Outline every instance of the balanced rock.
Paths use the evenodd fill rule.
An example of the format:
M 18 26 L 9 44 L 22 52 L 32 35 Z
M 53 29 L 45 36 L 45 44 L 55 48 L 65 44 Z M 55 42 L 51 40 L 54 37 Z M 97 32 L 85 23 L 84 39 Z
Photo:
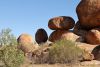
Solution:
M 77 5 L 76 11 L 78 15 L 79 20 L 81 24 L 83 27 L 88 29 L 88 28 L 92 29 L 90 28 L 99 27 L 100 25 L 100 0 L 81 0 L 81 1 L 78 6 Z
M 100 45 L 97 46 L 93 49 L 92 54 L 94 55 L 94 59 L 97 60 L 99 60 L 100 62 Z
M 100 29 L 98 28 L 94 29 L 91 30 L 87 33 L 85 38 L 87 43 L 93 44 L 97 45 L 95 44 L 100 44 Z
M 25 53 L 27 53 L 32 52 L 38 48 L 38 45 L 34 45 L 33 43 L 33 39 L 31 35 L 27 34 L 21 34 L 18 38 L 17 40 L 19 44 L 18 47 L 20 49 Z
M 38 44 L 40 44 L 46 42 L 48 40 L 48 36 L 46 31 L 45 30 L 41 28 L 42 29 L 38 29 L 35 35 L 35 39 Z
M 58 40 L 65 39 L 73 41 L 78 41 L 80 37 L 71 32 L 70 32 L 66 30 L 57 30 L 53 32 L 52 32 L 49 38 L 49 41 L 54 42 Z
M 65 29 L 63 30 L 67 29 L 65 30 L 72 29 L 74 26 L 75 22 L 73 18 L 65 16 L 61 16 L 59 17 L 55 17 L 49 20 L 48 25 L 49 28 L 53 30 L 58 30 Z

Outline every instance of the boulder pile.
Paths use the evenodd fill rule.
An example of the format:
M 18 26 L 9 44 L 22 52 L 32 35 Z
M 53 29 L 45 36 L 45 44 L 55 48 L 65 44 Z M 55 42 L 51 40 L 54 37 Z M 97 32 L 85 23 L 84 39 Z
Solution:
M 74 33 L 80 36 L 82 36 L 85 41 L 85 43 L 87 43 L 91 45 L 94 45 L 94 48 L 92 48 L 92 53 L 94 55 L 94 59 L 99 60 L 100 56 L 99 58 L 100 52 L 99 54 L 100 48 L 99 44 L 100 46 L 100 36 L 99 38 L 100 34 L 100 0 L 81 0 L 81 1 L 77 7 L 76 10 L 78 17 L 79 20 L 78 21 L 75 26 L 73 30 Z M 91 49 L 91 47 L 88 46 L 88 49 Z
M 43 29 L 42 28 L 38 29 L 35 35 L 35 39 L 38 44 L 41 44 L 47 42 L 47 40 L 51 42 L 55 42 L 55 41 L 63 39 L 70 40 L 76 42 L 78 47 L 80 47 L 80 48 L 85 50 L 86 52 L 84 56 L 85 59 L 83 60 L 91 60 L 96 59 L 100 60 L 100 0 L 81 0 L 81 1 L 77 7 L 76 9 L 77 15 L 79 20 L 78 20 L 75 25 L 75 23 L 74 19 L 72 17 L 66 16 L 62 16 L 51 18 L 48 22 L 48 26 L 51 30 L 55 30 L 49 35 L 51 36 L 48 36 L 46 31 Z M 21 45 L 20 48 L 25 52 L 32 52 L 33 49 L 36 49 L 36 45 L 35 44 L 34 46 L 32 41 L 33 41 L 31 36 L 27 34 L 24 34 L 20 35 L 18 39 L 18 43 L 22 44 Z M 43 50 L 39 51 L 38 49 L 35 53 L 36 53 L 40 52 L 39 53 L 44 55 L 45 53 L 45 51 Z M 28 49 L 28 47 L 29 45 L 31 49 Z M 46 50 L 47 52 L 49 51 L 47 50 Z M 36 56 L 36 55 L 37 54 L 33 55 Z M 46 47 L 47 48 L 50 46 Z
M 94 59 L 98 57 L 96 56 L 100 54 L 95 54 L 98 53 L 100 49 L 97 48 L 100 43 L 100 26 L 99 28 L 100 24 L 100 0 L 81 0 L 81 1 L 78 5 L 76 9 L 76 12 L 79 20 L 76 23 L 76 25 L 74 19 L 68 16 L 62 16 L 51 18 L 48 23 L 48 27 L 52 30 L 54 30 L 50 35 L 48 39 L 49 41 L 54 42 L 58 40 L 65 39 L 70 40 L 76 42 L 80 42 L 78 43 L 78 47 L 79 47 L 87 51 L 88 51 L 88 53 L 92 56 L 92 58 L 89 58 L 91 61 L 93 58 L 93 57 L 92 55 L 92 54 L 94 55 Z M 70 30 L 71 29 L 73 30 Z M 88 59 L 87 57 L 86 58 Z
M 74 32 L 77 34 L 80 34 L 82 37 L 83 35 L 87 43 L 94 44 L 94 45 L 99 44 L 100 44 L 100 37 L 99 39 L 100 33 L 99 35 L 100 31 L 99 28 L 100 30 L 100 0 L 81 0 L 81 1 L 77 7 L 76 10 L 79 20 L 76 24 L 74 28 Z M 96 29 L 97 28 L 99 29 Z

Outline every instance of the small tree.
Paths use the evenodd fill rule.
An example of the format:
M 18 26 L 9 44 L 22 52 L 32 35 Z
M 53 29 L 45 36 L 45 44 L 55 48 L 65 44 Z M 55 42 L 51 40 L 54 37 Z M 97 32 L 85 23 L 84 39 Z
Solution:
M 17 41 L 14 35 L 12 34 L 11 33 L 11 29 L 7 28 L 9 29 L 3 29 L 0 33 L 0 45 L 3 47 L 0 47 L 0 61 L 4 63 L 4 64 L 5 65 L 1 66 L 0 67 L 19 67 L 21 63 L 22 64 L 24 60 L 24 53 L 20 50 L 17 48 Z
M 4 65 L 1 67 L 18 67 L 23 63 L 24 59 L 24 54 L 21 50 L 17 49 L 18 48 L 14 45 L 5 45 L 7 46 L 2 46 L 0 49 L 0 62 L 1 60 Z
M 13 45 L 17 43 L 16 38 L 16 36 L 15 38 L 13 34 L 11 34 L 11 29 L 7 28 L 8 29 L 3 29 L 0 33 L 0 45 Z

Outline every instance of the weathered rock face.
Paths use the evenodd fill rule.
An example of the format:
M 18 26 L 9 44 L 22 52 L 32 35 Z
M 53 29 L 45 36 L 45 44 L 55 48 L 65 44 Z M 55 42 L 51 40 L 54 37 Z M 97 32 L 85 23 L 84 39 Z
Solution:
M 93 29 L 89 31 L 86 35 L 85 40 L 86 38 L 87 43 L 94 44 L 100 44 L 100 29 L 98 28 L 94 29 Z
M 49 38 L 49 41 L 54 42 L 57 40 L 65 39 L 73 41 L 77 41 L 79 38 L 79 36 L 78 36 L 73 33 L 66 30 L 59 30 L 52 32 Z
M 17 40 L 19 44 L 18 47 L 20 49 L 25 53 L 27 53 L 32 52 L 38 48 L 38 45 L 33 45 L 33 39 L 31 35 L 27 34 L 21 34 L 18 38 Z
M 94 56 L 94 57 L 95 60 L 99 60 L 100 62 L 100 45 L 96 47 L 95 47 L 92 52 L 92 53 Z
M 90 28 L 99 27 L 100 25 L 100 0 L 81 0 L 81 1 L 77 7 L 76 11 L 78 15 L 79 20 L 81 24 L 84 28 Z
M 56 17 L 49 20 L 48 25 L 49 28 L 53 30 L 61 30 L 61 29 L 65 30 L 66 28 L 66 30 L 70 29 L 74 27 L 75 21 L 74 22 L 73 18 L 64 16 L 59 16 L 61 17 Z
M 86 43 L 77 42 L 76 41 L 77 47 L 81 48 L 81 49 L 89 52 L 90 54 L 96 46 L 99 46 L 97 45 L 88 44 Z
M 83 29 L 82 26 L 79 21 L 75 24 L 73 31 L 74 33 L 80 36 L 84 37 L 88 31 L 88 30 Z
M 83 59 L 80 61 L 90 61 L 94 59 L 94 55 L 90 53 L 92 52 L 92 50 L 98 45 L 93 45 L 85 43 L 77 42 L 76 43 L 77 47 L 78 47 L 83 50 L 83 54 L 82 55 Z
M 47 32 L 43 29 L 41 28 L 42 29 L 38 29 L 35 35 L 35 39 L 38 44 L 46 42 L 48 38 Z
M 89 52 L 84 50 L 82 57 L 83 55 L 83 61 L 90 61 L 94 59 L 94 55 L 90 53 Z

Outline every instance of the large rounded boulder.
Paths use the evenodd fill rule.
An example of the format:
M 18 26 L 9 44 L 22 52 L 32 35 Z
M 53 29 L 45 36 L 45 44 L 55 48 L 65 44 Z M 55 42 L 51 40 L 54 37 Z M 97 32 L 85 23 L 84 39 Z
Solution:
M 100 29 L 98 28 L 94 29 L 93 29 L 88 32 L 85 37 L 85 38 L 87 42 L 88 43 L 96 45 L 97 43 L 99 46 L 100 42 Z
M 17 38 L 18 43 L 23 44 L 33 44 L 33 37 L 31 35 L 27 34 L 21 34 L 18 38 L 18 40 Z
M 77 5 L 76 11 L 78 15 L 79 20 L 81 24 L 83 27 L 88 29 L 88 28 L 92 29 L 90 28 L 99 27 L 100 25 L 100 0 L 81 0 L 81 1 L 78 6 Z
M 42 29 L 38 29 L 35 35 L 35 39 L 38 44 L 40 44 L 46 42 L 48 40 L 48 36 L 46 31 L 45 30 L 41 28 Z
M 74 41 L 78 41 L 80 37 L 69 31 L 63 30 L 58 30 L 53 32 L 52 32 L 50 36 L 49 37 L 49 41 L 54 42 L 58 40 L 64 39 Z
M 73 18 L 65 16 L 61 16 L 59 17 L 55 17 L 49 20 L 48 25 L 49 28 L 53 30 L 61 30 L 61 29 L 65 30 L 72 29 L 74 26 L 75 22 Z
M 31 35 L 27 34 L 21 34 L 18 38 L 17 40 L 19 44 L 18 47 L 20 49 L 25 53 L 27 53 L 32 52 L 38 48 L 38 45 L 36 45 L 33 43 L 33 39 Z

